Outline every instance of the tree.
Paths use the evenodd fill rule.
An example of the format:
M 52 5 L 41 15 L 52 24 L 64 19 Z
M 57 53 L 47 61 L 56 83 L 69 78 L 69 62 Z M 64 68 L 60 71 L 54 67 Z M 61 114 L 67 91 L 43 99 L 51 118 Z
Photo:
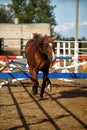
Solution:
M 18 18 L 19 19 L 19 23 L 24 23 L 25 22 L 24 19 L 25 21 L 24 15 L 26 15 L 25 11 L 26 1 L 27 0 L 12 0 L 12 4 L 8 7 L 10 7 L 10 11 L 13 16 L 13 18 Z
M 26 0 L 12 0 L 12 4 L 11 9 L 14 13 L 14 17 L 17 17 L 19 19 L 19 23 L 50 23 L 51 27 L 51 31 L 53 32 L 53 29 L 56 24 L 54 12 L 53 14 L 53 11 L 55 7 L 56 6 L 52 6 L 51 4 L 51 0 L 28 0 L 30 1 Z
M 1 7 L 0 10 L 0 23 L 12 23 L 12 16 L 10 14 L 9 10 L 7 10 L 3 7 Z

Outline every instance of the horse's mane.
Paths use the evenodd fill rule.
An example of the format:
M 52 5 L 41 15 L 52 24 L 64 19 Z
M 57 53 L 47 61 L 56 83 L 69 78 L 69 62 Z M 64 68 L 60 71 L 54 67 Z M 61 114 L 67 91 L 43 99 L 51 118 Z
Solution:
M 40 34 L 35 33 L 34 32 L 33 37 L 32 39 L 35 44 L 38 43 L 36 44 L 42 45 L 44 43 L 44 39 L 42 35 Z
M 33 33 L 33 39 L 43 38 L 42 37 L 42 35 L 41 34 Z

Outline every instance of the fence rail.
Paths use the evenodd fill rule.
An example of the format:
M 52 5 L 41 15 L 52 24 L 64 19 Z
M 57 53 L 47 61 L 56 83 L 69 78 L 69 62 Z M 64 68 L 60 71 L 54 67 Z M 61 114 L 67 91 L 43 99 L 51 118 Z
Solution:
M 75 58 L 77 54 L 79 56 L 82 55 L 87 55 L 87 41 L 78 41 L 77 43 L 74 41 L 63 41 L 59 40 L 61 41 L 56 40 L 55 43 L 55 51 L 57 56 L 63 56 L 61 55 L 66 56 L 66 55 L 71 56 L 75 56 Z M 24 55 L 25 47 L 26 43 L 28 40 L 29 39 L 18 38 L 14 39 L 16 38 L 1 38 L 0 41 L 0 55 L 5 54 L 6 54 L 7 49 L 8 50 L 10 54 L 11 49 L 12 51 L 14 50 L 13 56 L 14 55 Z M 15 50 L 19 51 L 19 54 L 15 54 Z
M 87 60 L 87 41 L 77 41 L 79 42 L 71 41 L 58 41 L 58 40 L 54 42 L 55 50 L 55 52 L 57 60 L 56 64 L 54 66 L 54 71 L 49 73 L 49 77 L 52 78 L 61 78 L 63 81 L 65 78 L 85 78 L 87 79 L 87 73 L 85 73 L 80 71 L 80 73 L 78 70 L 80 66 L 84 66 L 85 69 L 86 67 L 86 72 L 87 72 L 87 61 L 81 62 L 78 61 L 81 60 Z M 24 56 L 25 46 L 28 39 L 18 38 L 17 39 L 11 38 L 4 38 L 6 39 L 1 38 L 0 41 L 0 55 L 3 55 L 1 56 L 0 57 L 0 62 L 2 65 L 0 67 L 0 78 L 6 78 L 6 79 L 10 78 L 12 82 L 19 80 L 22 80 L 24 78 L 30 78 L 30 76 L 29 72 L 26 72 L 27 64 L 21 62 L 17 62 L 20 60 L 18 59 L 25 59 L 26 57 Z M 6 84 L 10 83 L 9 80 L 0 83 L 0 87 L 1 87 Z M 38 76 L 40 78 L 42 78 L 42 73 L 39 73 Z M 15 52 L 17 51 L 15 50 L 19 51 L 19 54 Z M 69 61 L 69 65 L 67 65 L 67 61 Z M 74 70 L 73 71 L 69 70 L 71 69 L 74 68 Z M 14 53 L 11 53 L 12 50 L 13 51 L 14 49 Z M 10 52 L 8 53 L 7 55 L 6 51 Z M 19 72 L 14 71 L 15 69 Z M 13 60 L 16 59 L 17 59 L 17 61 Z M 68 80 L 69 82 L 70 81 L 72 80 Z M 5 61 L 4 62 L 4 63 L 1 62 Z M 61 65 L 62 62 L 62 67 Z M 7 66 L 7 70 L 6 68 Z M 15 55 L 17 56 L 14 56 Z M 19 56 L 20 55 L 22 56 Z M 17 64 L 19 65 L 16 65 Z M 72 81 L 73 82 L 73 79 Z

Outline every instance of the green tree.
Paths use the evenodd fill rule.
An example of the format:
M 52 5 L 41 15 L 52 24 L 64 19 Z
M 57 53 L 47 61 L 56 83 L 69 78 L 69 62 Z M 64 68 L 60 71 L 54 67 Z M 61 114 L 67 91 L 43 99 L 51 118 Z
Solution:
M 12 4 L 11 9 L 14 13 L 14 17 L 17 17 L 19 19 L 19 23 L 49 23 L 51 26 L 51 30 L 53 33 L 53 29 L 56 24 L 54 12 L 53 14 L 53 11 L 55 7 L 56 6 L 52 6 L 51 4 L 51 0 L 28 0 L 30 1 L 26 0 L 12 0 Z
M 12 16 L 10 14 L 9 10 L 7 10 L 3 7 L 1 7 L 0 10 L 0 23 L 12 23 Z
M 12 4 L 8 7 L 10 7 L 10 11 L 13 16 L 13 18 L 18 18 L 19 19 L 19 23 L 25 23 L 25 17 L 23 16 L 26 16 L 25 9 L 26 4 L 26 0 L 12 0 Z

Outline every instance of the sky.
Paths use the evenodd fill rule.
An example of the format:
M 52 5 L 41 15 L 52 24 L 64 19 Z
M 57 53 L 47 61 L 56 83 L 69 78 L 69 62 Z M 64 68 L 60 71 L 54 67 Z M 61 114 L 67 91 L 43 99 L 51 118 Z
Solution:
M 56 5 L 56 7 L 54 11 L 55 17 L 56 17 L 57 25 L 55 28 L 55 32 L 57 32 L 63 36 L 64 37 L 73 37 L 71 36 L 75 37 L 75 29 L 76 13 L 76 0 L 53 0 L 53 3 L 52 4 Z M 78 38 L 86 37 L 87 39 L 87 0 L 79 0 L 79 8 L 78 23 Z
M 56 5 L 56 8 L 54 9 L 54 13 L 57 24 L 54 29 L 55 32 L 60 34 L 63 37 L 75 37 L 75 28 L 76 12 L 76 0 L 50 0 L 52 1 L 51 3 L 52 5 Z M 87 0 L 79 0 L 79 9 L 78 24 L 78 38 L 86 37 L 87 39 Z M 6 3 L 12 0 L 0 0 L 0 4 L 2 3 Z

